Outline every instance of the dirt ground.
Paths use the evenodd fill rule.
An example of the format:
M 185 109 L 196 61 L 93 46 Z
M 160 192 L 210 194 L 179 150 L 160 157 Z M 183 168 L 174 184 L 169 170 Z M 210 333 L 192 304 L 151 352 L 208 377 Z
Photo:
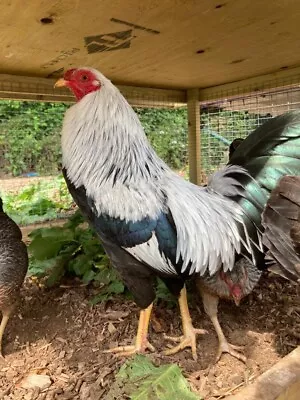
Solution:
M 11 194 L 15 192 L 17 192 L 21 190 L 25 187 L 36 184 L 41 181 L 51 181 L 55 178 L 52 176 L 30 177 L 16 177 L 12 178 L 4 175 L 0 176 L 0 186 L 1 192 L 5 193 L 9 193 Z
M 104 399 L 117 371 L 124 360 L 102 352 L 106 348 L 120 344 L 129 344 L 134 337 L 138 316 L 138 310 L 134 303 L 122 297 L 92 306 L 89 302 L 96 293 L 96 289 L 89 286 L 81 286 L 71 282 L 51 290 L 38 287 L 35 283 L 28 279 L 23 290 L 23 302 L 9 323 L 4 340 L 5 360 L 0 361 L 0 399 L 28 400 L 71 399 Z M 245 351 L 248 361 L 244 364 L 228 355 L 224 355 L 216 366 L 213 362 L 217 347 L 217 340 L 211 322 L 205 314 L 200 300 L 196 295 L 190 305 L 195 326 L 207 329 L 209 333 L 198 338 L 198 362 L 193 361 L 189 349 L 171 357 L 162 356 L 159 352 L 170 344 L 163 337 L 164 332 L 169 335 L 180 334 L 180 321 L 178 309 L 168 309 L 164 303 L 159 303 L 155 309 L 155 322 L 150 329 L 150 340 L 158 351 L 149 356 L 157 365 L 174 362 L 179 364 L 192 385 L 193 390 L 206 400 L 221 399 L 233 393 L 270 367 L 299 344 L 300 334 L 300 309 L 299 294 L 294 286 L 277 277 L 263 278 L 259 287 L 237 308 L 234 304 L 222 302 L 219 308 L 220 321 L 229 340 L 233 343 L 245 346 Z M 32 372 L 50 376 L 50 386 L 42 392 L 22 388 L 22 380 Z
M 92 306 L 89 301 L 98 293 L 92 286 L 81 286 L 75 282 L 68 282 L 60 287 L 51 290 L 38 287 L 37 284 L 27 279 L 22 292 L 23 300 L 18 310 L 9 322 L 4 339 L 4 348 L 5 360 L 0 360 L 0 400 L 45 400 L 56 399 L 95 400 L 102 399 L 109 400 L 106 395 L 123 360 L 101 352 L 111 346 L 131 343 L 135 335 L 138 318 L 138 309 L 134 303 L 122 297 Z M 181 335 L 179 313 L 177 308 L 170 309 L 162 302 L 155 307 L 155 319 L 150 328 L 150 341 L 158 350 L 149 356 L 155 364 L 177 363 L 181 366 L 193 389 L 204 400 L 220 400 L 237 391 L 273 365 L 281 358 L 300 344 L 300 292 L 293 285 L 277 277 L 269 276 L 263 278 L 260 284 L 250 296 L 237 308 L 233 303 L 221 302 L 219 309 L 220 322 L 227 337 L 232 343 L 245 346 L 246 365 L 226 354 L 215 366 L 214 359 L 217 348 L 217 339 L 212 325 L 205 313 L 200 299 L 195 294 L 190 305 L 195 327 L 205 328 L 209 333 L 198 338 L 198 362 L 193 361 L 190 350 L 185 350 L 175 356 L 167 357 L 159 353 L 171 343 L 163 339 L 163 334 L 172 335 Z M 42 391 L 22 388 L 24 381 L 32 373 L 46 375 L 48 379 L 47 387 Z M 13 182 L 15 187 L 31 183 L 39 178 L 21 178 Z M 12 179 L 6 186 L 1 182 L 2 189 L 11 190 Z M 25 237 L 34 227 L 22 228 Z

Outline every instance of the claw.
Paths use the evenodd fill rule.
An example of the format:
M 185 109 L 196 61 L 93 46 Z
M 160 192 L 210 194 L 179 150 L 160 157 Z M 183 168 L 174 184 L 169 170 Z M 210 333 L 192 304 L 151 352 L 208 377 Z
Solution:
M 187 299 L 187 294 L 185 286 L 184 286 L 180 293 L 179 300 L 179 304 L 182 322 L 183 328 L 183 336 L 179 337 L 171 337 L 164 335 L 165 338 L 170 340 L 174 342 L 179 342 L 178 345 L 170 349 L 165 350 L 164 353 L 166 355 L 172 355 L 190 346 L 192 351 L 192 356 L 195 361 L 197 360 L 197 356 L 196 337 L 197 334 L 204 334 L 208 332 L 203 329 L 197 329 L 193 327 L 191 317 L 189 311 Z
M 216 364 L 220 359 L 223 353 L 227 353 L 245 363 L 246 362 L 246 358 L 241 352 L 244 348 L 243 346 L 239 346 L 228 343 L 226 340 L 219 343 L 218 354 L 217 352 L 216 361 L 215 360 Z
M 5 329 L 9 319 L 10 315 L 12 311 L 12 309 L 4 311 L 1 312 L 3 313 L 1 322 L 0 327 L 0 358 L 3 360 L 5 360 L 5 358 L 2 352 L 2 342 Z
M 103 353 L 116 353 L 115 355 L 120 357 L 125 356 L 129 356 L 138 353 L 143 353 L 148 349 L 152 352 L 156 351 L 155 350 L 154 346 L 147 340 L 144 344 L 140 344 L 136 342 L 134 345 L 121 346 L 110 349 L 104 350 Z
M 216 359 L 216 364 L 220 359 L 222 354 L 227 353 L 240 360 L 243 362 L 246 362 L 246 357 L 240 353 L 243 349 L 243 347 L 230 344 L 227 340 L 225 336 L 218 320 L 218 315 L 217 310 L 218 306 L 219 298 L 218 296 L 212 295 L 208 292 L 200 285 L 199 287 L 202 297 L 206 313 L 208 314 L 213 324 L 218 337 L 219 345 L 217 354 Z
M 164 335 L 164 339 L 170 340 L 174 342 L 178 342 L 180 343 L 176 346 L 170 349 L 164 351 L 165 356 L 166 355 L 172 355 L 188 347 L 191 347 L 192 352 L 192 356 L 195 361 L 197 361 L 197 356 L 196 335 L 199 334 L 206 334 L 207 332 L 206 330 L 202 329 L 195 329 L 192 325 L 187 328 L 186 329 L 186 334 L 180 337 L 175 337 Z
M 103 353 L 116 353 L 116 356 L 129 356 L 138 353 L 143 353 L 148 349 L 153 352 L 156 349 L 149 342 L 147 338 L 148 334 L 148 329 L 150 317 L 152 309 L 152 303 L 147 309 L 141 310 L 140 314 L 137 334 L 136 339 L 134 345 L 123 346 L 117 347 L 110 349 L 104 350 Z

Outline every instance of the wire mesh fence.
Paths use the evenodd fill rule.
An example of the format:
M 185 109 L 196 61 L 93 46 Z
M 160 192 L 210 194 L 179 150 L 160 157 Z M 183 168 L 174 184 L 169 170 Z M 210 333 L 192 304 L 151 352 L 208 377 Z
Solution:
M 252 94 L 238 96 L 225 99 L 226 93 L 221 94 L 223 99 L 211 101 L 202 102 L 200 115 L 201 123 L 201 159 L 204 179 L 223 165 L 228 161 L 228 145 L 236 138 L 244 138 L 253 130 L 269 119 L 275 116 L 291 110 L 298 110 L 300 107 L 300 89 L 299 85 L 293 85 L 284 88 L 280 88 Z
M 76 208 L 68 191 L 61 173 L 61 157 L 60 134 L 63 116 L 70 104 L 3 100 L 0 104 L 0 193 L 4 200 L 6 211 L 21 225 L 64 218 L 74 212 Z M 286 87 L 247 94 L 240 94 L 226 98 L 227 93 L 220 93 L 222 99 L 202 101 L 200 105 L 201 145 L 201 162 L 203 183 L 206 183 L 207 177 L 228 161 L 228 148 L 233 139 L 239 137 L 244 138 L 255 128 L 271 117 L 291 110 L 300 109 L 300 85 L 293 84 Z M 153 96 L 127 92 L 127 97 L 138 115 L 150 142 L 160 157 L 174 170 L 188 180 L 188 125 L 187 108 L 183 99 L 178 103 L 178 93 L 155 90 L 151 92 Z

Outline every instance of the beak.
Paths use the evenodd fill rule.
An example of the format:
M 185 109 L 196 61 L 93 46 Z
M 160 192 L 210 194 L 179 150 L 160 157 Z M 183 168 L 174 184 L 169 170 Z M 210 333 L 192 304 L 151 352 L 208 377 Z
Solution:
M 67 81 L 65 79 L 61 78 L 57 80 L 54 86 L 54 88 L 61 87 L 66 87 L 67 85 Z
M 236 306 L 239 306 L 240 304 L 241 299 L 239 298 L 234 297 L 234 299 L 233 297 Z

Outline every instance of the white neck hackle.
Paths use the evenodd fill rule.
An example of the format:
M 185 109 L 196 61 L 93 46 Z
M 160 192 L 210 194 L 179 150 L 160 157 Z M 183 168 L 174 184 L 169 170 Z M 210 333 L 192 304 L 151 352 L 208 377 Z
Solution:
M 100 81 L 102 87 L 97 91 L 89 94 L 69 109 L 66 113 L 63 126 L 62 135 L 63 164 L 67 170 L 68 177 L 76 187 L 84 185 L 87 190 L 89 196 L 95 200 L 98 211 L 105 212 L 109 211 L 109 215 L 137 219 L 142 215 L 156 216 L 162 210 L 159 205 L 162 195 L 157 184 L 169 169 L 163 161 L 159 159 L 149 144 L 140 121 L 131 107 L 115 86 L 99 72 L 92 70 Z M 107 200 L 110 207 L 107 211 Z M 120 201 L 125 204 L 120 207 Z

